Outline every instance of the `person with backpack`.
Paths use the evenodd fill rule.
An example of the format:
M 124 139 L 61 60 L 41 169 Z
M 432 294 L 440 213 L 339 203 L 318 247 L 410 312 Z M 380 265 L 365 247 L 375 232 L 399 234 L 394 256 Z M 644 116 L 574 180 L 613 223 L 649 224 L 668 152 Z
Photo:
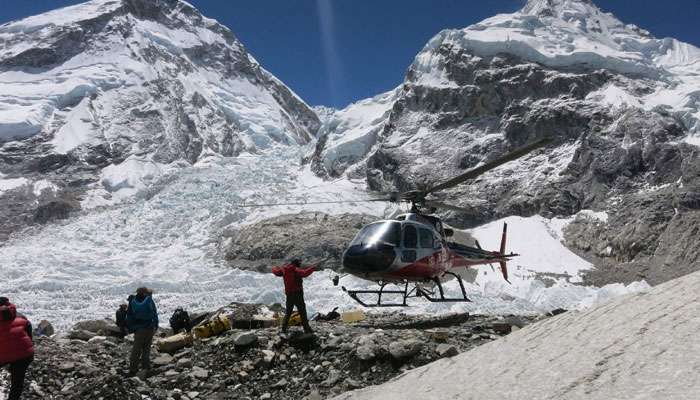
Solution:
M 11 303 L 7 297 L 0 297 L 0 365 L 9 365 L 9 369 L 11 376 L 11 385 L 8 400 L 19 400 L 23 389 L 25 377 L 29 366 L 33 360 L 34 353 L 34 349 L 32 337 L 32 326 L 28 319 L 22 315 L 17 313 L 15 305 Z
M 128 332 L 126 321 L 128 306 L 127 304 L 121 304 L 115 314 L 116 322 L 117 327 L 120 329 L 120 336 L 122 339 L 127 336 Z
M 139 361 L 143 370 L 150 370 L 150 353 L 153 337 L 158 327 L 158 315 L 155 303 L 152 298 L 152 291 L 145 287 L 137 288 L 136 295 L 129 296 L 126 319 L 126 323 L 129 333 L 134 333 L 134 342 L 130 356 L 129 369 L 129 374 L 133 376 L 138 372 Z
M 177 334 L 184 330 L 188 333 L 192 330 L 192 324 L 188 312 L 179 307 L 174 312 L 169 321 L 173 334 Z
M 289 264 L 281 267 L 272 267 L 272 274 L 283 277 L 286 297 L 286 306 L 285 315 L 282 326 L 282 333 L 286 334 L 288 329 L 289 321 L 294 308 L 296 307 L 300 316 L 304 332 L 309 333 L 313 332 L 309 324 L 305 304 L 303 290 L 303 278 L 307 277 L 315 271 L 315 267 L 301 268 L 301 260 L 297 259 L 293 259 Z

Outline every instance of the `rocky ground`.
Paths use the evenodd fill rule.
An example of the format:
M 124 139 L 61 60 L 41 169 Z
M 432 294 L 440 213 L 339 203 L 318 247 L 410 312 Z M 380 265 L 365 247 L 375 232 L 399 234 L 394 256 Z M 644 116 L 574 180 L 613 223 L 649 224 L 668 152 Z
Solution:
M 152 353 L 153 368 L 149 373 L 131 377 L 125 376 L 126 362 L 132 340 L 130 336 L 123 340 L 112 336 L 115 332 L 113 324 L 102 321 L 79 324 L 70 333 L 38 338 L 36 342 L 36 356 L 29 375 L 24 399 L 321 399 L 354 389 L 382 383 L 408 370 L 444 357 L 450 357 L 496 339 L 536 320 L 532 318 L 468 316 L 463 313 L 441 317 L 380 314 L 368 316 L 366 320 L 350 324 L 339 321 L 313 323 L 316 338 L 308 338 L 298 332 L 287 339 L 280 338 L 276 327 L 247 330 L 234 329 L 212 338 L 195 340 L 191 346 L 169 354 L 159 353 L 155 344 Z M 0 378 L 0 393 L 7 380 L 4 371 Z M 169 332 L 162 330 L 158 336 L 166 336 Z

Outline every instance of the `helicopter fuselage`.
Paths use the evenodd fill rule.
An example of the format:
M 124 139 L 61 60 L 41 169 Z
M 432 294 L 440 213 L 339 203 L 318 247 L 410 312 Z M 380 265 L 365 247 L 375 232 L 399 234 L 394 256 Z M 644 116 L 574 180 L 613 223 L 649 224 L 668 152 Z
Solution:
M 361 278 L 377 282 L 420 282 L 451 279 L 452 275 L 445 273 L 456 268 L 507 261 L 509 256 L 497 251 L 488 251 L 473 247 L 448 242 L 446 233 L 439 218 L 415 213 L 400 215 L 397 219 L 377 221 L 362 228 L 345 251 L 343 257 L 344 271 Z

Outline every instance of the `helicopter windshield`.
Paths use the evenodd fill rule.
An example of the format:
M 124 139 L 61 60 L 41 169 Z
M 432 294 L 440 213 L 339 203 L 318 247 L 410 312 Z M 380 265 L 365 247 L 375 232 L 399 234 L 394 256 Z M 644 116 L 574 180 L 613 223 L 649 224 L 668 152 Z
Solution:
M 369 246 L 381 241 L 398 247 L 400 240 L 400 231 L 401 223 L 394 221 L 384 221 L 368 225 L 361 230 L 350 244 L 352 246 L 358 245 Z

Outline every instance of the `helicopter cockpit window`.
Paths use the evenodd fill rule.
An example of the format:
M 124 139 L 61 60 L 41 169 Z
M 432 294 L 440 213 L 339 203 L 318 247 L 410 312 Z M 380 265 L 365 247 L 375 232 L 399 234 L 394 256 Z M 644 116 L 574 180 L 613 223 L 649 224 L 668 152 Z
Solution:
M 432 230 L 420 228 L 422 229 L 419 229 L 420 241 L 420 247 L 423 248 L 433 248 L 433 235 L 431 231 Z
M 412 249 L 417 247 L 418 241 L 418 236 L 417 231 L 415 227 L 411 225 L 406 225 L 404 229 L 404 236 L 403 240 L 404 248 Z
M 399 245 L 400 239 L 400 223 L 393 221 L 385 221 L 383 222 L 379 222 L 368 225 L 359 232 L 350 244 L 351 246 L 358 245 L 369 246 L 378 242 L 382 242 L 397 246 Z

